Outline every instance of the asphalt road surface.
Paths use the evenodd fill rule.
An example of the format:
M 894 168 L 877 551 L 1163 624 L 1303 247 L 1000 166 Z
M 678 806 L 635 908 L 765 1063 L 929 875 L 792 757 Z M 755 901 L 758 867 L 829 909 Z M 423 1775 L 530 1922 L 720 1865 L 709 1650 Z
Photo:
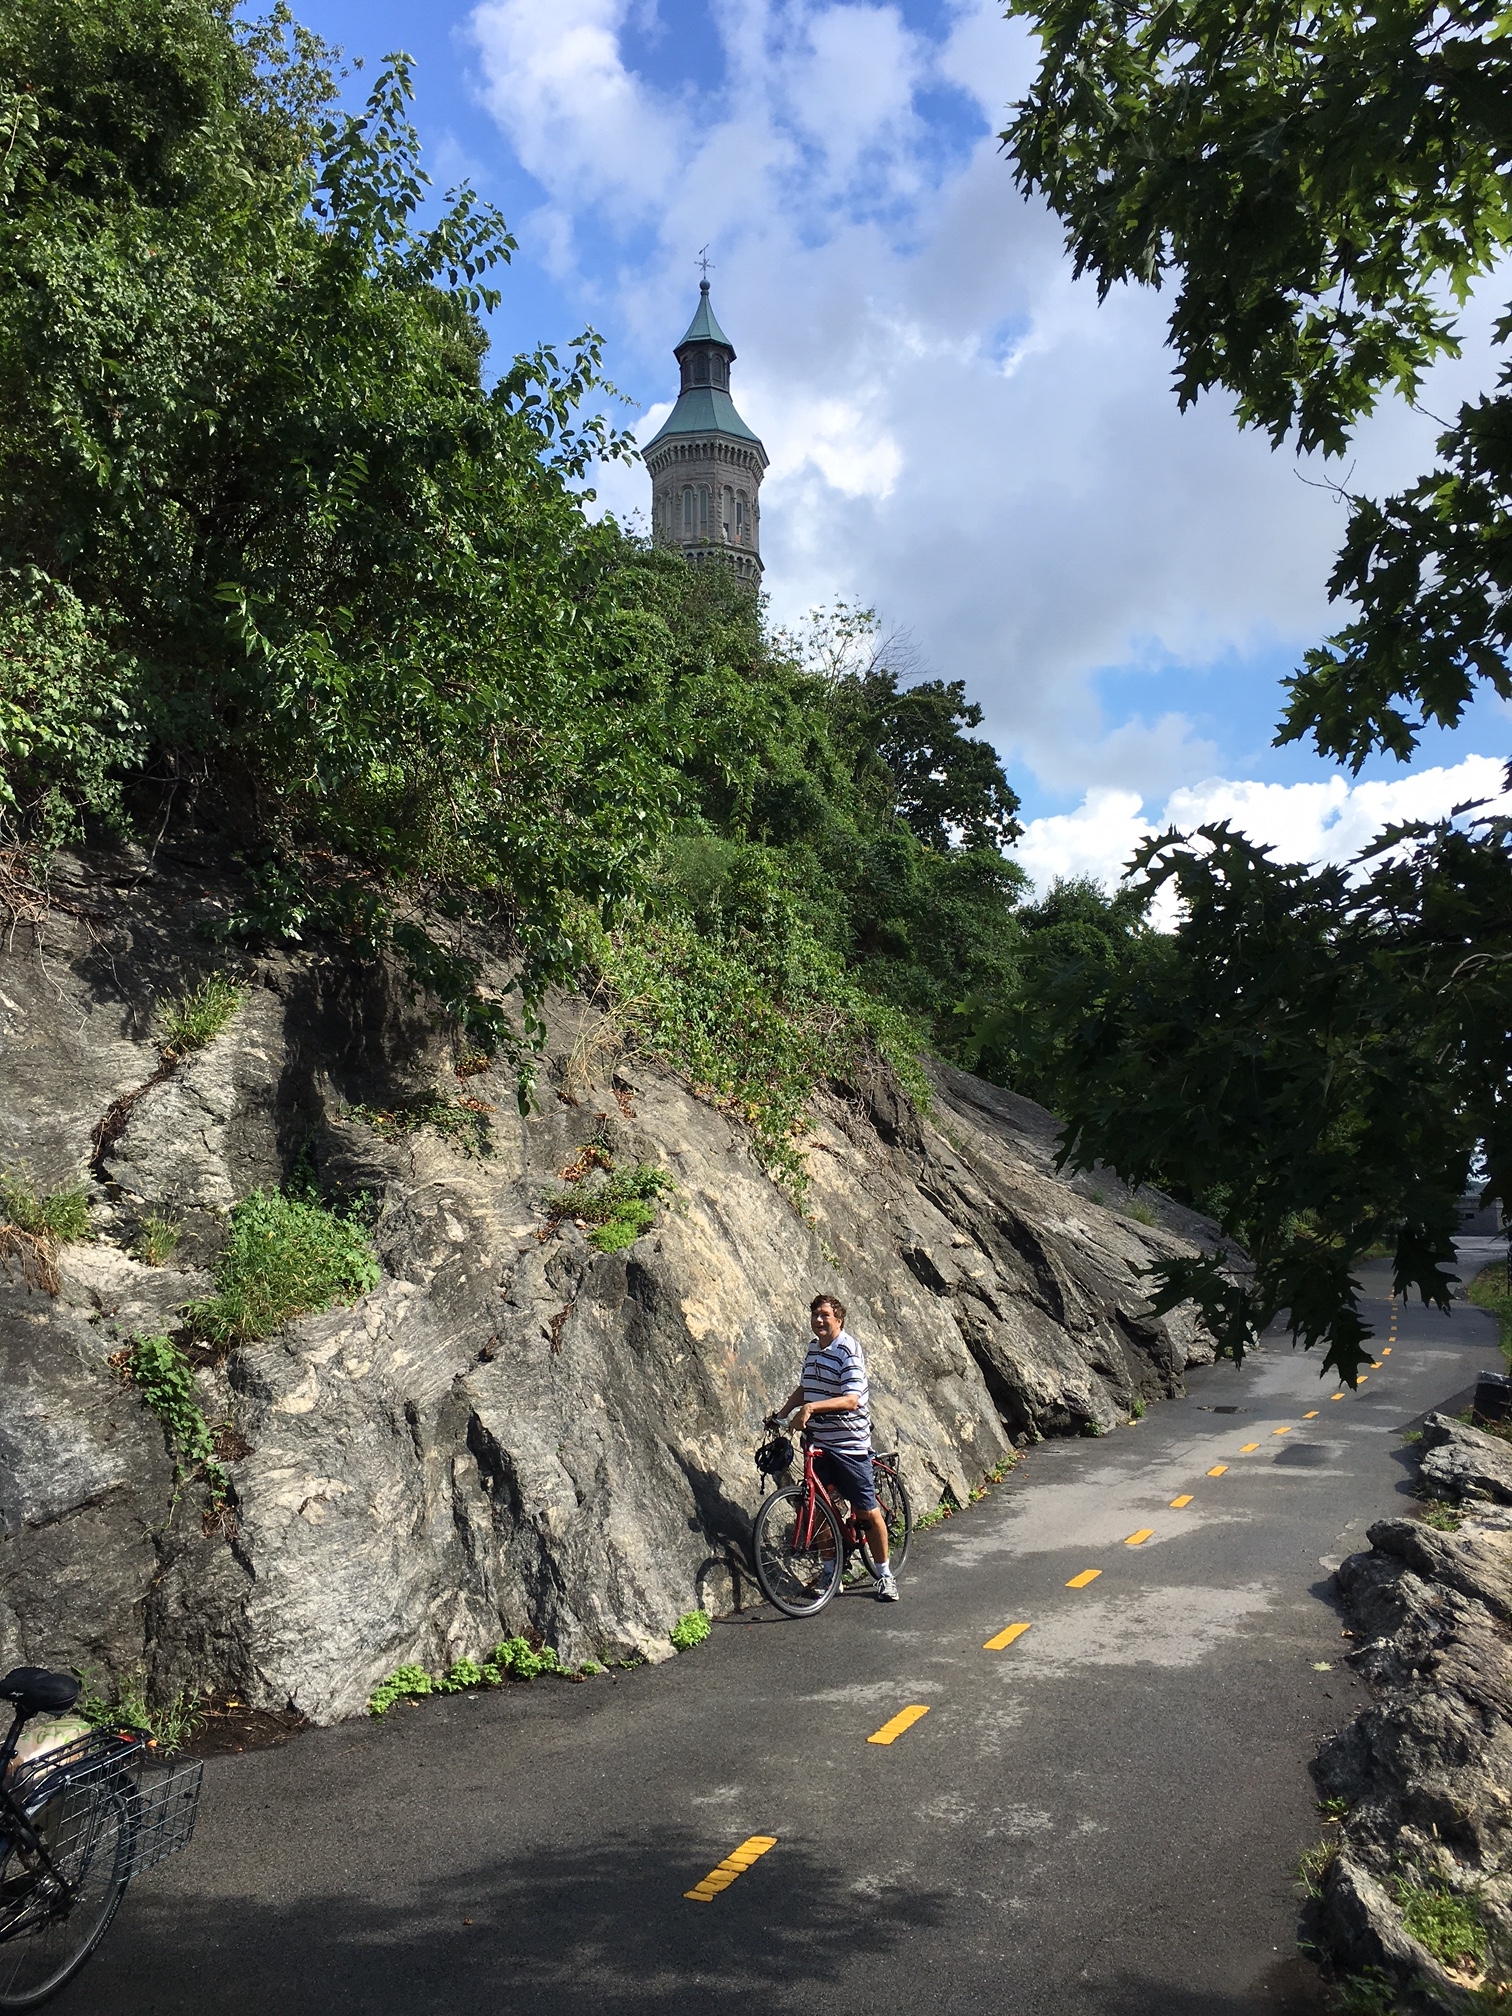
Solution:
M 1330 1572 L 1377 1517 L 1405 1510 L 1412 1467 L 1402 1432 L 1500 1362 L 1491 1320 L 1472 1308 L 1390 1310 L 1384 1267 L 1371 1270 L 1380 1366 L 1348 1397 L 1281 1338 L 1245 1363 L 1193 1374 L 1189 1394 L 1106 1438 L 1039 1446 L 984 1503 L 916 1538 L 896 1607 L 851 1594 L 802 1623 L 759 1612 L 718 1624 L 707 1645 L 666 1665 L 573 1685 L 550 1681 L 425 1703 L 211 1764 L 193 1848 L 134 1887 L 105 1946 L 55 2005 L 61 2016 L 475 2016 L 629 2016 L 629 2012 L 833 2012 L 833 2016 L 992 2011 L 1017 2016 L 1253 2016 L 1324 2008 L 1313 1970 L 1296 1954 L 1295 1862 L 1320 1833 L 1307 1761 L 1363 1701 L 1330 1592 Z M 703 1901 L 684 1894 L 753 1836 L 773 1844 Z M 867 1741 L 905 1708 L 927 1709 L 889 1745 Z M 999 1650 L 983 1648 L 1013 1623 L 1030 1627 Z

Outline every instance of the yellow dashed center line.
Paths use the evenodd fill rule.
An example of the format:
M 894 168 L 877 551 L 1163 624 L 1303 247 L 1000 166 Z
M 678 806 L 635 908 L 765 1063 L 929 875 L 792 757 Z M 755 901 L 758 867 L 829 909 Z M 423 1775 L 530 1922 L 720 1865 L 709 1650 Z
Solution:
M 1213 1477 L 1224 1475 L 1229 1466 L 1225 1464 L 1219 1464 L 1209 1469 L 1206 1474 Z
M 1181 1509 L 1193 1502 L 1192 1494 L 1185 1494 L 1169 1502 L 1173 1509 Z
M 1099 1577 L 1102 1571 L 1098 1569 L 1088 1569 L 1081 1572 L 1069 1580 L 1065 1586 L 1072 1589 L 1079 1589 L 1087 1587 L 1090 1583 Z
M 1139 1530 L 1127 1537 L 1124 1543 L 1127 1547 L 1141 1545 L 1153 1536 L 1154 1529 L 1147 1528 Z
M 1359 1385 L 1367 1382 L 1368 1375 L 1362 1374 L 1357 1377 L 1356 1385 Z
M 749 1838 L 684 1895 L 689 1900 L 707 1902 L 729 1886 L 757 1860 L 777 1844 L 777 1837 L 758 1835 Z
M 1314 1410 L 1304 1415 L 1304 1420 L 1310 1420 L 1318 1418 L 1318 1410 Z
M 1015 1622 L 997 1633 L 984 1644 L 983 1649 L 993 1651 L 1005 1649 L 1031 1628 L 1030 1622 Z
M 1257 1442 L 1253 1442 L 1247 1445 L 1242 1445 L 1239 1453 L 1252 1453 L 1260 1446 Z
M 1346 1397 L 1345 1393 L 1341 1391 L 1329 1396 L 1332 1401 L 1341 1401 Z
M 930 1711 L 926 1705 L 911 1705 L 892 1718 L 880 1729 L 866 1739 L 870 1744 L 889 1745 Z
M 1289 1424 L 1275 1428 L 1272 1432 L 1275 1435 L 1282 1435 L 1292 1432 L 1292 1428 Z

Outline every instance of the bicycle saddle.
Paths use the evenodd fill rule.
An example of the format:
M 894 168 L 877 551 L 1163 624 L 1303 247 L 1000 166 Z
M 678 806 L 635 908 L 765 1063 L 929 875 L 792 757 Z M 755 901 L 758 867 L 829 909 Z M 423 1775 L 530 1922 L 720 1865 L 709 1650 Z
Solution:
M 13 1669 L 0 1680 L 0 1699 L 14 1703 L 26 1714 L 61 1712 L 71 1707 L 81 1693 L 81 1682 L 72 1674 L 51 1671 L 39 1667 L 24 1666 Z

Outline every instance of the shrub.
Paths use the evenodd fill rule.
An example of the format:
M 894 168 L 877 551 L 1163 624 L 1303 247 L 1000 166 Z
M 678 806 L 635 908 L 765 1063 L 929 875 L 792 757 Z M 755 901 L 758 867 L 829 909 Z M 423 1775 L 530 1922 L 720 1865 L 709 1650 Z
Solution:
M 695 1609 L 681 1615 L 669 1633 L 670 1642 L 678 1652 L 689 1650 L 704 1642 L 711 1634 L 711 1620 L 703 1609 Z
M 221 1034 L 241 1004 L 245 989 L 223 974 L 212 974 L 173 1000 L 160 1005 L 155 1020 L 164 1055 L 179 1058 L 207 1046 Z
M 656 1219 L 656 1199 L 676 1190 L 670 1174 L 651 1163 L 611 1173 L 599 1185 L 552 1198 L 549 1208 L 554 1219 L 572 1216 L 590 1225 L 589 1242 L 602 1252 L 622 1250 L 651 1229 Z M 599 1161 L 608 1160 L 599 1150 Z
M 1471 1302 L 1496 1316 L 1500 1324 L 1500 1340 L 1502 1351 L 1512 1359 L 1512 1294 L 1508 1287 L 1508 1271 L 1505 1263 L 1497 1262 L 1482 1269 L 1469 1286 L 1467 1293 Z
M 268 1190 L 255 1190 L 232 1211 L 231 1238 L 215 1265 L 218 1294 L 189 1306 L 185 1316 L 194 1333 L 224 1348 L 265 1337 L 294 1316 L 327 1308 L 337 1301 L 356 1299 L 376 1286 L 380 1272 L 367 1231 L 355 1217 L 339 1215 L 314 1201 Z

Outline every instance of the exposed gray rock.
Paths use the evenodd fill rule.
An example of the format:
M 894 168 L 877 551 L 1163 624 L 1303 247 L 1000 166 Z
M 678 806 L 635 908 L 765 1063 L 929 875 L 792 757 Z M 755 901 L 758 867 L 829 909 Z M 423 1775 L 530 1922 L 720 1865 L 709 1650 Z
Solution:
M 1402 2010 L 1472 2011 L 1478 1973 L 1448 1969 L 1405 1930 L 1400 1885 L 1440 1887 L 1475 1899 L 1489 1939 L 1485 1978 L 1500 1982 L 1512 1975 L 1512 1575 L 1512 1512 L 1481 1505 L 1452 1533 L 1410 1518 L 1379 1522 L 1368 1531 L 1372 1551 L 1343 1561 L 1336 1576 L 1362 1644 L 1350 1657 L 1372 1685 L 1374 1703 L 1321 1749 L 1313 1771 L 1325 1798 L 1346 1801 L 1339 1855 L 1326 1874 L 1313 1932 L 1341 1971 L 1383 1975 L 1392 1985 Z M 1457 1423 L 1431 1416 L 1432 1454 L 1461 1450 L 1474 1479 L 1485 1476 L 1493 1460 L 1475 1446 L 1495 1440 L 1470 1430 L 1471 1443 L 1460 1443 Z M 1430 1480 L 1435 1494 L 1446 1495 L 1447 1467 Z
M 1468 1501 L 1482 1499 L 1501 1504 L 1512 1504 L 1512 1445 L 1458 1420 L 1436 1413 L 1428 1417 L 1423 1430 L 1421 1475 L 1425 1484 L 1444 1499 Z
M 240 1012 L 210 1048 L 166 1070 L 152 1035 L 153 1004 L 216 963 L 195 927 L 224 911 L 233 890 L 212 865 L 72 864 L 68 911 L 52 917 L 45 949 L 19 941 L 0 954 L 6 1064 L 0 1100 L 0 1150 L 51 1183 L 93 1168 L 96 1241 L 64 1252 L 58 1300 L 13 1287 L 0 1305 L 8 1387 L 29 1396 L 0 1435 L 2 1653 L 43 1663 L 85 1656 L 116 1674 L 143 1664 L 159 1687 L 225 1688 L 249 1703 L 330 1720 L 359 1711 L 379 1677 L 407 1660 L 433 1667 L 521 1629 L 536 1628 L 566 1656 L 666 1656 L 668 1625 L 695 1602 L 726 1603 L 757 1495 L 751 1453 L 763 1411 L 793 1384 L 815 1289 L 838 1289 L 868 1353 L 879 1444 L 897 1447 L 919 1506 L 969 1490 L 1009 1456 L 1012 1437 L 1114 1425 L 1212 1354 L 1187 1317 L 1150 1318 L 1139 1271 L 1214 1229 L 1158 1198 L 1156 1225 L 1101 1206 L 1054 1174 L 1048 1114 L 940 1066 L 931 1113 L 921 1115 L 888 1077 L 833 1088 L 813 1102 L 805 1215 L 760 1170 L 740 1123 L 643 1058 L 621 1054 L 611 1023 L 582 1000 L 553 1000 L 539 1109 L 522 1118 L 504 1072 L 455 1079 L 450 1052 L 393 970 L 307 953 L 258 964 Z M 313 1155 L 323 1183 L 372 1198 L 383 1280 L 360 1304 L 311 1316 L 199 1373 L 206 1419 L 235 1426 L 234 1531 L 202 1531 L 196 1485 L 174 1497 L 162 1432 L 107 1359 L 125 1336 L 171 1327 L 182 1304 L 204 1293 L 230 1205 Z M 678 1185 L 652 1232 L 607 1254 L 545 1204 L 593 1140 L 623 1163 L 658 1162 Z M 492 1107 L 487 1156 L 423 1127 L 393 1140 L 355 1115 L 431 1084 Z M 186 1227 L 173 1267 L 144 1268 L 123 1252 L 149 1210 Z

